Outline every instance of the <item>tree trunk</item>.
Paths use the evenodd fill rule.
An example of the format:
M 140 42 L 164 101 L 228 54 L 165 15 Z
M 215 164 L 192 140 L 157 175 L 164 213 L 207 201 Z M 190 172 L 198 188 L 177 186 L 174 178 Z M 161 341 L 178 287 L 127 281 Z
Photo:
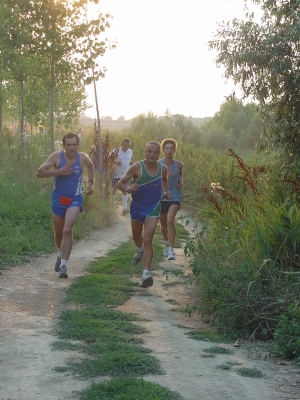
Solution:
M 55 149 L 54 146 L 54 83 L 55 79 L 54 70 L 54 54 L 52 54 L 51 65 L 51 89 L 50 108 L 50 121 L 51 141 L 51 145 L 52 151 L 53 153 Z
M 22 79 L 20 83 L 21 95 L 21 102 L 20 119 L 20 132 L 21 142 L 22 148 L 24 145 L 24 138 L 23 134 L 24 122 L 24 82 Z

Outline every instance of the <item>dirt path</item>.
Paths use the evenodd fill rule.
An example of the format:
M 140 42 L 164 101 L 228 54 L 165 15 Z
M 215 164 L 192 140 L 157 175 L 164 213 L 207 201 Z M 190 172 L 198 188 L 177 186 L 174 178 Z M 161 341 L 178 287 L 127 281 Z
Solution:
M 116 227 L 97 232 L 75 245 L 71 256 L 68 280 L 59 280 L 53 266 L 56 257 L 54 253 L 34 260 L 31 264 L 5 269 L 0 276 L 0 400 L 43 400 L 72 399 L 74 392 L 90 386 L 91 381 L 53 371 L 54 367 L 63 366 L 65 362 L 81 357 L 78 353 L 63 351 L 51 351 L 51 343 L 57 339 L 54 335 L 59 314 L 64 307 L 65 289 L 79 276 L 83 274 L 85 269 L 94 258 L 105 255 L 108 250 L 115 248 L 130 237 L 129 216 L 118 218 Z M 214 358 L 201 358 L 202 350 L 215 344 L 193 340 L 184 335 L 187 329 L 200 328 L 205 326 L 200 317 L 186 318 L 182 312 L 176 311 L 180 306 L 171 304 L 175 300 L 183 306 L 192 301 L 193 293 L 191 289 L 187 290 L 182 284 L 166 285 L 166 278 L 162 274 L 164 269 L 171 265 L 187 266 L 182 249 L 176 249 L 177 261 L 163 261 L 154 273 L 154 286 L 146 290 L 137 287 L 134 297 L 118 309 L 137 314 L 148 319 L 143 325 L 150 331 L 143 336 L 146 346 L 153 349 L 153 355 L 159 358 L 166 374 L 159 376 L 146 376 L 145 379 L 158 383 L 180 393 L 185 400 L 228 400 L 300 399 L 300 378 L 299 369 L 291 364 L 281 365 L 276 362 L 252 359 L 247 357 L 248 351 L 243 347 L 236 349 L 230 346 L 235 352 L 234 356 L 219 355 Z M 257 368 L 264 372 L 265 376 L 259 379 L 240 377 L 234 369 L 226 370 L 215 368 L 226 361 L 238 361 L 243 363 L 242 367 Z M 168 282 L 177 280 L 170 276 Z

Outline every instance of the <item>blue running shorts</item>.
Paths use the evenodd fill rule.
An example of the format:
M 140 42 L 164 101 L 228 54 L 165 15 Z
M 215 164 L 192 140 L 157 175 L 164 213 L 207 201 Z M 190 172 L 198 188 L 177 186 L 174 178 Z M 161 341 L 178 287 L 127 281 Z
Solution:
M 136 202 L 133 199 L 130 205 L 130 215 L 132 220 L 134 221 L 138 221 L 144 224 L 145 220 L 149 218 L 156 217 L 158 218 L 160 214 L 161 204 L 159 203 L 154 206 L 153 205 L 146 205 Z
M 81 194 L 76 196 L 72 198 L 68 198 L 61 196 L 53 192 L 52 193 L 52 212 L 57 215 L 63 217 L 65 216 L 65 213 L 68 208 L 73 207 L 80 207 L 80 212 L 84 211 L 82 205 L 83 201 L 83 197 Z M 70 199 L 70 201 L 61 201 L 64 200 L 68 200 Z M 71 203 L 69 204 L 66 203 Z

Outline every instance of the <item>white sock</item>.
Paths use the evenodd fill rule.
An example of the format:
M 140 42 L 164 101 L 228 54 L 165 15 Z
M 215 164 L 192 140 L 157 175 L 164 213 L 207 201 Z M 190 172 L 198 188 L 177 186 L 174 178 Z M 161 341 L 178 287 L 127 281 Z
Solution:
M 61 267 L 63 265 L 67 266 L 67 264 L 68 260 L 63 260 L 62 258 L 61 263 Z
M 144 270 L 143 275 L 148 274 L 149 274 L 149 270 Z
M 169 250 L 173 250 L 173 247 L 169 247 Z
M 57 257 L 60 258 L 61 258 L 61 250 L 57 248 Z
M 127 195 L 123 195 L 122 193 L 123 208 L 126 209 L 127 208 L 127 204 L 128 196 Z

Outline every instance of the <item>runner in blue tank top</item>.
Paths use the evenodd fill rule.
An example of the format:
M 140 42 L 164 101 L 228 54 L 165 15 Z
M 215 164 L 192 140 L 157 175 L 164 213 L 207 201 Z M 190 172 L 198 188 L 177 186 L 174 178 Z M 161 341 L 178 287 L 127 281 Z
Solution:
M 83 168 L 86 167 L 88 174 L 88 182 L 86 194 L 89 195 L 93 193 L 93 164 L 88 155 L 78 151 L 79 145 L 79 137 L 71 131 L 63 136 L 62 140 L 64 150 L 52 153 L 44 164 L 38 169 L 37 176 L 40 178 L 54 177 L 52 197 L 52 218 L 54 229 L 54 239 L 57 249 L 57 260 L 55 266 L 55 271 L 59 272 L 59 278 L 68 278 L 67 267 L 67 263 L 72 249 L 73 239 L 73 228 L 78 217 L 80 211 L 82 211 L 83 194 Z
M 162 151 L 164 154 L 164 158 L 158 161 L 163 165 L 167 167 L 168 171 L 167 175 L 169 184 L 169 189 L 172 195 L 171 199 L 164 199 L 161 204 L 160 223 L 161 232 L 165 240 L 165 244 L 163 254 L 169 260 L 175 260 L 174 246 L 176 234 L 175 217 L 180 207 L 181 197 L 181 189 L 183 182 L 183 163 L 174 159 L 174 154 L 177 148 L 177 142 L 173 139 L 169 138 L 162 141 L 161 145 Z
M 130 210 L 132 233 L 133 239 L 137 247 L 137 251 L 132 260 L 134 266 L 143 260 L 144 264 L 144 271 L 142 277 L 140 286 L 146 288 L 153 285 L 153 279 L 149 272 L 153 256 L 153 249 L 152 242 L 155 230 L 158 222 L 160 211 L 160 207 L 161 189 L 164 195 L 168 200 L 170 197 L 170 193 L 168 189 L 167 168 L 159 163 L 157 161 L 160 154 L 160 144 L 156 142 L 147 142 L 145 149 L 145 159 L 130 166 L 124 176 L 119 180 L 117 185 L 118 189 L 132 194 L 132 200 L 130 206 Z M 132 183 L 128 186 L 125 184 L 132 179 Z

